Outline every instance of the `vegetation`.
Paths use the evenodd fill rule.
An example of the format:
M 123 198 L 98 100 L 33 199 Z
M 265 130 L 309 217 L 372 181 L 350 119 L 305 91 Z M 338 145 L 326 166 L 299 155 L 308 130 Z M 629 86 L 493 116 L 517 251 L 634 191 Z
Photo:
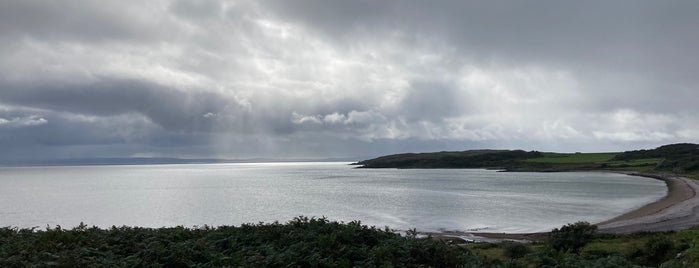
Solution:
M 419 266 L 440 267 L 453 267 L 477 263 L 477 258 L 461 247 L 451 246 L 436 240 L 416 238 L 414 234 L 404 237 L 392 232 L 362 225 L 358 222 L 343 223 L 331 222 L 325 219 L 299 217 L 285 224 L 278 223 L 220 227 L 188 228 L 181 227 L 156 229 L 131 227 L 113 227 L 109 229 L 91 228 L 81 225 L 71 230 L 65 230 L 60 227 L 43 230 L 8 228 L 0 228 L 0 267 L 52 266 L 71 267 L 99 266 L 108 267 L 142 267 L 146 266 L 187 267 L 193 266 L 208 267 L 234 266 L 253 267 L 348 267 L 361 266 L 365 267 L 386 266 L 415 267 Z
M 648 173 L 674 173 L 689 177 L 699 178 L 699 145 L 695 144 L 684 143 L 661 146 L 655 149 L 621 152 L 599 153 L 545 153 L 534 151 L 527 152 L 520 150 L 480 150 L 457 152 L 446 152 L 390 155 L 355 163 L 366 168 L 486 168 L 501 169 L 511 171 L 542 171 L 546 172 L 592 170 L 629 171 Z
M 528 162 L 543 163 L 572 164 L 579 163 L 596 163 L 605 162 L 610 160 L 614 158 L 619 153 L 572 153 L 568 154 L 560 153 L 544 153 L 542 157 L 534 158 L 525 160 Z
M 624 161 L 629 161 L 649 159 L 658 159 L 656 170 L 667 171 L 675 173 L 689 173 L 699 171 L 699 145 L 695 144 L 683 143 L 663 146 L 650 150 L 644 150 L 628 151 L 615 156 L 613 160 Z
M 526 246 L 526 245 L 522 243 L 510 242 L 503 242 L 503 256 L 510 258 L 511 261 L 522 258 L 531 252 L 530 248 Z
M 594 227 L 584 223 L 569 224 L 553 231 L 548 241 L 528 243 L 503 242 L 499 243 L 474 243 L 462 245 L 453 245 L 442 241 L 417 237 L 413 230 L 404 237 L 389 230 L 365 226 L 358 222 L 340 223 L 318 218 L 298 217 L 285 224 L 280 223 L 194 228 L 159 228 L 115 227 L 104 229 L 82 225 L 70 230 L 59 227 L 42 230 L 0 227 L 0 267 L 54 266 L 61 267 L 142 267 L 146 266 L 165 267 L 219 267 L 224 266 L 247 267 L 636 267 L 640 266 L 663 267 L 699 267 L 699 229 L 668 233 L 644 233 L 629 235 L 596 234 Z
M 558 229 L 558 233 L 546 241 L 520 244 L 510 242 L 496 243 L 476 243 L 464 245 L 473 254 L 480 257 L 481 262 L 484 266 L 499 267 L 699 267 L 699 228 L 675 232 L 657 233 L 639 233 L 627 235 L 597 234 L 590 227 L 594 227 L 584 223 L 568 224 Z M 571 250 L 560 247 L 561 243 L 555 236 L 566 238 L 579 236 L 581 230 L 586 235 L 580 236 L 588 243 L 580 243 L 575 240 L 562 239 L 570 246 L 575 246 L 578 250 Z M 517 249 L 516 252 L 527 252 L 515 258 L 511 257 L 514 244 L 527 249 Z
M 549 238 L 548 242 L 553 250 L 577 253 L 587 244 L 591 241 L 597 229 L 597 227 L 586 222 L 578 222 L 578 223 L 566 225 L 560 228 L 553 229 L 549 234 Z
M 470 150 L 472 151 L 454 152 L 420 153 L 418 154 L 401 154 L 385 156 L 369 160 L 361 161 L 354 164 L 359 165 L 365 168 L 504 168 L 516 166 L 522 160 L 531 158 L 542 157 L 542 153 L 534 151 L 528 152 L 521 150 Z

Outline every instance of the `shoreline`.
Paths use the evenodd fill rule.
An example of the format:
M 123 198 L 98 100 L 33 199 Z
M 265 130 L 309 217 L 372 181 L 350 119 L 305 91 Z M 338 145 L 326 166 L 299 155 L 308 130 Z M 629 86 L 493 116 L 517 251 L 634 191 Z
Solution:
M 625 221 L 651 215 L 661 212 L 663 210 L 695 196 L 696 192 L 688 184 L 689 182 L 684 181 L 677 176 L 667 175 L 639 174 L 629 173 L 628 175 L 651 178 L 663 181 L 667 187 L 667 194 L 663 197 L 653 202 L 647 204 L 641 207 L 605 221 L 597 223 L 595 224 L 599 226 Z
M 667 193 L 664 197 L 636 209 L 599 223 L 594 223 L 600 233 L 613 233 L 622 234 L 646 231 L 651 232 L 673 231 L 686 229 L 699 225 L 699 182 L 688 178 L 670 174 L 651 174 L 624 172 L 616 172 L 633 176 L 647 177 L 664 181 L 668 188 Z M 498 233 L 476 232 L 450 232 L 446 233 L 432 234 L 435 238 L 445 240 L 456 239 L 482 241 L 486 242 L 507 240 L 514 241 L 541 241 L 547 238 L 549 232 L 533 233 Z
M 631 233 L 645 231 L 652 232 L 673 231 L 687 229 L 699 225 L 699 194 L 699 182 L 695 180 L 675 175 L 662 175 L 634 174 L 640 176 L 644 176 L 659 179 L 665 181 L 668 186 L 668 194 L 663 198 L 655 202 L 646 205 L 638 209 L 597 224 L 600 232 L 605 233 Z

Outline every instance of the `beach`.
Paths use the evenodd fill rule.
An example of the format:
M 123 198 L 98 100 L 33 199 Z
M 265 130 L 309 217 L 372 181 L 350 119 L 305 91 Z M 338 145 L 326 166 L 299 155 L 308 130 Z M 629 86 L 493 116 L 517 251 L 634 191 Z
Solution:
M 699 182 L 688 178 L 667 174 L 649 174 L 625 173 L 629 175 L 654 178 L 663 181 L 667 184 L 668 190 L 665 197 L 634 210 L 608 220 L 594 224 L 598 226 L 598 231 L 602 233 L 617 233 L 652 232 L 673 231 L 687 229 L 699 225 Z M 432 234 L 437 237 L 454 237 L 466 240 L 484 241 L 499 240 L 541 240 L 546 239 L 548 233 L 497 233 L 470 232 L 466 233 L 452 233 Z
M 672 175 L 654 175 L 632 174 L 642 176 L 651 177 L 665 181 L 668 186 L 668 194 L 663 198 L 655 202 L 646 205 L 638 209 L 606 221 L 597 224 L 600 232 L 609 233 L 630 233 L 644 231 L 670 231 L 690 228 L 699 224 L 699 194 L 699 184 L 696 180 Z

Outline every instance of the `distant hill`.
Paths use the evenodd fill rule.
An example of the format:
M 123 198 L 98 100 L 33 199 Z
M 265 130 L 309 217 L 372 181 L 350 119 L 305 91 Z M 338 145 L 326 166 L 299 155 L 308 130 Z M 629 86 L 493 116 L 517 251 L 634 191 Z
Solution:
M 659 170 L 671 171 L 677 173 L 683 173 L 699 171 L 699 145 L 697 144 L 685 143 L 662 146 L 651 150 L 637 150 L 624 152 L 615 156 L 613 160 L 626 161 L 658 158 L 662 160 L 657 163 L 656 169 Z
M 361 161 L 354 164 L 366 168 L 506 168 L 516 166 L 519 161 L 530 158 L 542 157 L 542 153 L 534 151 L 528 152 L 521 150 L 468 150 L 470 151 L 452 152 L 418 153 L 411 153 L 390 155 L 368 160 Z
M 388 155 L 355 163 L 363 168 L 494 168 L 512 171 L 561 171 L 584 170 L 602 170 L 648 172 L 671 172 L 699 178 L 699 144 L 682 143 L 662 146 L 654 149 L 619 152 L 593 153 L 558 153 L 516 150 L 475 150 L 455 152 L 414 153 Z

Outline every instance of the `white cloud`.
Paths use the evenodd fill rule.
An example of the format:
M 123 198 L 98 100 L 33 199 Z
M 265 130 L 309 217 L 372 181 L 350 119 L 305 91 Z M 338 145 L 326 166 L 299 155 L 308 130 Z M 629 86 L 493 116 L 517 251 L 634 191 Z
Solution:
M 666 133 L 655 131 L 637 131 L 635 132 L 629 131 L 611 132 L 599 131 L 594 131 L 593 133 L 595 138 L 601 139 L 605 139 L 615 141 L 629 142 L 648 141 L 661 141 L 668 140 L 674 137 L 673 135 Z
M 45 118 L 35 115 L 30 116 L 22 117 L 15 117 L 10 119 L 0 118 L 0 126 L 15 127 L 27 127 L 43 125 L 49 123 Z
M 347 118 L 344 114 L 340 114 L 336 112 L 337 113 L 328 114 L 323 117 L 323 122 L 330 124 L 336 124 L 340 123 L 341 124 L 346 123 Z
M 294 112 L 292 116 L 292 122 L 296 124 L 312 123 L 317 124 L 322 124 L 322 119 L 321 121 L 320 116 L 308 116 L 299 114 L 295 112 Z

